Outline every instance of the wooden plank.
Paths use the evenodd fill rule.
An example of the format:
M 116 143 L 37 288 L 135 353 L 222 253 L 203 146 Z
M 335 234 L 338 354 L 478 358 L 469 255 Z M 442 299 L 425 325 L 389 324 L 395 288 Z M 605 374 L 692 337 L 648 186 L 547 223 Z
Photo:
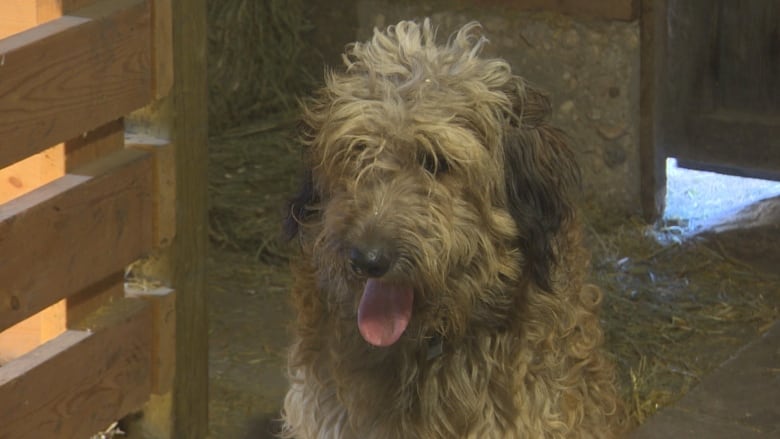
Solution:
M 768 120 L 761 120 L 760 116 L 737 114 L 730 112 L 714 112 L 690 117 L 688 136 L 694 140 L 690 146 L 675 151 L 679 166 L 745 177 L 780 180 L 780 118 L 774 121 Z
M 44 343 L 58 336 L 81 322 L 88 316 L 102 307 L 110 304 L 125 297 L 124 286 L 124 270 L 90 286 L 74 295 L 53 305 L 5 330 L 0 332 L 0 366 L 30 351 Z
M 780 2 L 773 0 L 766 0 L 737 2 L 729 0 L 718 0 L 717 5 L 717 21 L 709 28 L 711 70 L 709 75 L 703 75 L 704 90 L 716 113 L 726 112 L 759 117 L 774 116 L 776 126 L 780 125 L 777 121 L 780 117 Z
M 0 4 L 0 39 L 7 37 L 14 34 L 28 29 L 36 24 L 36 12 L 35 5 L 28 0 L 3 0 Z
M 54 146 L 0 170 L 0 203 L 6 202 L 31 191 L 62 176 L 65 171 L 65 148 L 62 143 Z
M 63 333 L 67 329 L 66 322 L 66 303 L 64 299 L 54 304 L 3 331 L 0 331 L 0 365 L 12 360 L 28 352 Z
M 53 144 L 73 138 L 96 127 L 114 120 L 148 103 L 152 96 L 151 47 L 151 24 L 149 6 L 147 0 L 108 0 L 74 12 L 72 16 L 65 16 L 0 41 L 0 148 L 0 168 L 34 154 Z
M 40 335 L 40 317 L 35 315 L 16 324 L 4 331 L 0 331 L 0 367 L 5 364 L 30 351 L 41 344 Z
M 92 4 L 98 3 L 100 0 L 37 0 L 37 18 L 39 23 L 58 18 L 64 14 L 65 14 Z
M 151 309 L 143 300 L 125 299 L 101 311 L 91 318 L 81 330 L 70 330 L 35 350 L 0 368 L 0 439 L 35 439 L 43 437 L 74 438 L 87 438 L 116 420 L 140 407 L 148 398 L 151 390 L 150 349 L 152 341 L 152 320 Z
M 0 3 L 0 38 L 4 38 L 11 35 L 28 29 L 38 24 L 54 19 L 58 18 L 65 12 L 69 12 L 96 2 L 98 0 L 3 0 Z
M 600 0 L 596 1 L 590 0 L 586 1 L 582 0 L 473 0 L 479 5 L 497 5 L 509 7 L 516 9 L 526 10 L 552 11 L 574 15 L 582 15 L 608 19 L 625 20 L 627 21 L 634 20 L 639 17 L 639 0 Z
M 118 119 L 91 130 L 65 143 L 66 167 L 68 171 L 73 170 L 101 157 L 120 150 L 124 148 L 124 123 L 122 119 Z
M 114 273 L 67 298 L 67 324 L 69 328 L 76 327 L 84 322 L 85 319 L 103 307 L 125 298 L 124 281 L 124 270 L 118 272 Z
M 0 291 L 0 331 L 56 302 L 120 270 L 153 247 L 153 173 L 151 155 L 140 151 L 124 150 L 97 161 L 17 199 L 0 206 L 0 254 L 5 255 L 0 270 L 3 287 Z
M 175 328 L 176 314 L 175 305 L 176 296 L 174 290 L 167 288 L 158 288 L 148 291 L 128 288 L 126 292 L 128 297 L 139 298 L 147 301 L 152 309 L 152 329 L 153 333 L 152 358 L 152 391 L 157 394 L 164 394 L 170 391 L 172 387 L 175 369 L 175 360 L 176 338 Z
M 176 166 L 173 146 L 167 141 L 149 136 L 132 133 L 127 133 L 125 140 L 128 148 L 134 148 L 152 153 L 154 158 L 156 196 L 155 197 L 156 226 L 155 231 L 155 241 L 158 246 L 167 246 L 172 242 L 176 232 Z

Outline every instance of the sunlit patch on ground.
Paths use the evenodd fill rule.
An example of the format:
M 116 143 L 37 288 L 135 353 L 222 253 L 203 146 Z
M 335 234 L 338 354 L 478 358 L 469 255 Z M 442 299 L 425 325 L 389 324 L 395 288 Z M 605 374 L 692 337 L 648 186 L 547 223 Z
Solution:
M 661 227 L 666 234 L 684 236 L 696 233 L 714 222 L 719 221 L 758 201 L 780 195 L 780 181 L 774 181 L 739 177 L 709 172 L 678 168 L 676 158 L 667 158 L 667 183 L 666 206 Z

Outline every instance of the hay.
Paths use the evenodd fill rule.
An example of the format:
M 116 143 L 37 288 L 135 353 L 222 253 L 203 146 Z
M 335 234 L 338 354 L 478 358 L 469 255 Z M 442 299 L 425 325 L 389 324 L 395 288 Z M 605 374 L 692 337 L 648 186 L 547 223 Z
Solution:
M 266 118 L 270 115 L 288 114 L 296 110 L 296 96 L 306 87 L 311 78 L 302 59 L 308 47 L 301 37 L 309 26 L 304 14 L 303 0 L 208 0 L 208 29 L 209 120 L 210 132 L 214 136 L 227 129 Z
M 209 146 L 211 165 L 209 169 L 210 203 L 209 220 L 211 241 L 218 247 L 248 253 L 258 260 L 270 263 L 278 263 L 285 260 L 288 247 L 282 238 L 281 225 L 285 212 L 286 202 L 299 184 L 300 151 L 290 130 L 280 129 L 263 132 L 212 139 Z
M 719 365 L 741 346 L 757 335 L 765 332 L 780 315 L 780 288 L 776 277 L 754 271 L 751 267 L 727 255 L 716 237 L 694 238 L 684 242 L 676 238 L 675 229 L 654 230 L 638 222 L 604 228 L 587 223 L 593 254 L 593 281 L 601 286 L 606 295 L 602 317 L 607 334 L 607 346 L 617 361 L 631 416 L 639 425 L 660 408 L 674 402 L 696 385 L 704 375 Z M 663 240 L 670 243 L 662 246 L 657 240 L 659 232 Z
M 298 114 L 298 96 L 314 88 L 314 80 L 308 70 L 314 64 L 303 61 L 312 49 L 305 43 L 303 35 L 309 28 L 302 0 L 208 0 L 209 40 L 209 112 L 211 141 L 209 146 L 210 236 L 213 243 L 222 248 L 246 252 L 263 261 L 277 261 L 284 258 L 284 245 L 280 241 L 280 226 L 285 198 L 292 193 L 297 179 L 297 153 L 292 130 Z

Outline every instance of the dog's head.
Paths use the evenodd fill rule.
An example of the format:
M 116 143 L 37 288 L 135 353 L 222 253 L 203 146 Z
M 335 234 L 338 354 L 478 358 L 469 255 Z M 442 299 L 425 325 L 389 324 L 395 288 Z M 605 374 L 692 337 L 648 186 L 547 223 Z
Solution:
M 316 271 L 322 291 L 341 312 L 357 316 L 359 329 L 366 341 L 379 346 L 393 345 L 404 332 L 413 340 L 435 333 L 450 336 L 463 334 L 469 325 L 506 326 L 517 316 L 522 302 L 521 291 L 531 288 L 553 292 L 552 273 L 557 258 L 556 237 L 573 214 L 569 191 L 578 176 L 574 162 L 559 133 L 547 125 L 549 106 L 547 99 L 512 73 L 509 64 L 500 59 L 483 59 L 478 56 L 485 41 L 476 22 L 466 25 L 444 45 L 436 45 L 434 29 L 427 20 L 420 24 L 406 21 L 375 33 L 371 42 L 351 44 L 344 56 L 346 70 L 326 74 L 326 85 L 304 108 L 307 171 L 303 191 L 289 206 L 288 233 L 299 238 Z

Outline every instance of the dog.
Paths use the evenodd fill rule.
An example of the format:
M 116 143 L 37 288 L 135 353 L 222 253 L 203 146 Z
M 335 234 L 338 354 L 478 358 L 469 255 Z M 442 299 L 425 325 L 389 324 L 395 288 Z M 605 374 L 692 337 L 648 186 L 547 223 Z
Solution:
M 294 341 L 288 356 L 290 387 L 283 404 L 283 437 L 304 439 L 613 438 L 620 423 L 620 407 L 613 366 L 601 350 L 603 337 L 598 318 L 601 290 L 584 282 L 589 257 L 582 245 L 573 195 L 580 185 L 579 171 L 564 135 L 549 124 L 549 98 L 512 72 L 507 61 L 480 57 L 486 39 L 478 22 L 467 23 L 444 44 L 438 46 L 433 25 L 427 21 L 403 21 L 373 35 L 371 41 L 347 45 L 344 71 L 326 73 L 325 86 L 303 104 L 304 182 L 301 192 L 290 202 L 286 228 L 297 249 L 293 262 Z

